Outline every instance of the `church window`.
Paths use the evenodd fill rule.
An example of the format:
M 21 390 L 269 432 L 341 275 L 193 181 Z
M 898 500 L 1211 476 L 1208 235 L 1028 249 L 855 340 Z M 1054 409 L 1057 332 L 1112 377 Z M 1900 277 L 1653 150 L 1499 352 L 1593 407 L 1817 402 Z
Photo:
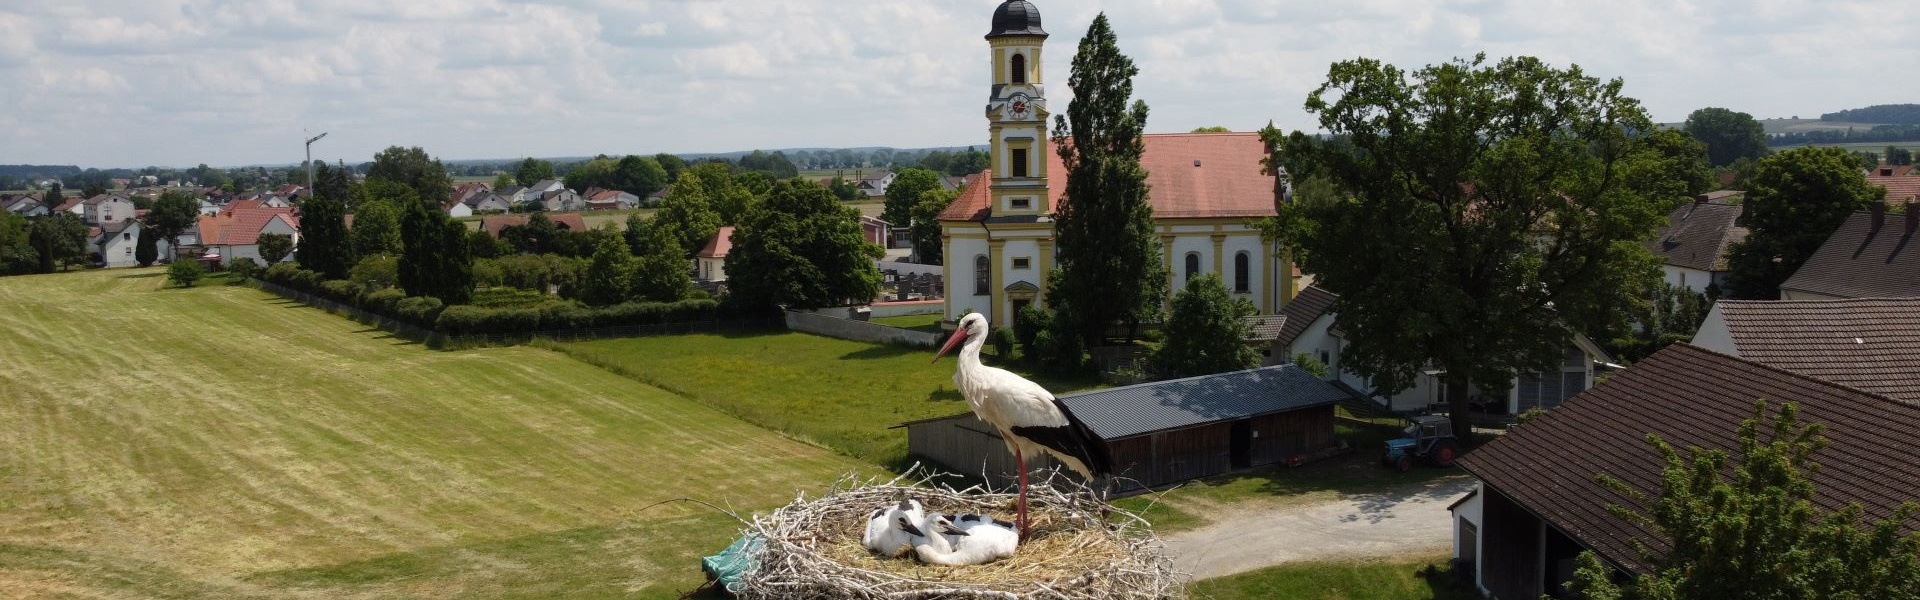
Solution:
M 978 255 L 975 261 L 975 295 L 982 296 L 990 295 L 990 277 L 989 273 L 990 265 L 988 257 L 984 255 Z
M 1023 84 L 1027 82 L 1026 69 L 1026 61 L 1023 55 L 1019 54 L 1014 54 L 1011 59 L 1011 82 L 1015 84 Z
M 1187 279 L 1190 279 L 1198 275 L 1200 271 L 1200 255 L 1196 252 L 1190 252 L 1185 255 L 1185 268 L 1184 272 Z
M 1028 149 L 1012 149 L 1011 163 L 1012 177 L 1024 178 L 1029 176 L 1028 153 Z
M 1031 268 L 1031 259 L 1026 257 L 1020 257 L 1018 258 L 1014 258 L 1012 262 L 1012 268 L 1018 270 L 1026 270 Z
M 1015 198 L 1010 201 L 1011 208 L 1015 210 L 1031 210 L 1031 200 L 1027 198 Z
M 1234 262 L 1234 291 L 1238 293 L 1250 293 L 1250 257 L 1248 253 L 1243 251 L 1236 254 Z

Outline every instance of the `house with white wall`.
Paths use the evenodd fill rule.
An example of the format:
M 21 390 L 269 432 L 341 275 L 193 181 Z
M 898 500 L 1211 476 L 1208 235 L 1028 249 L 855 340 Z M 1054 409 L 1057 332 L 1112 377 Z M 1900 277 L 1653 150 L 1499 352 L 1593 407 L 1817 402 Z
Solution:
M 295 248 L 299 243 L 299 220 L 293 209 L 251 206 L 236 208 L 231 207 L 217 215 L 199 217 L 194 231 L 196 240 L 208 254 L 217 254 L 224 263 L 239 258 L 249 258 L 263 263 L 257 241 L 260 235 L 270 233 L 286 235 L 292 238 Z
M 695 256 L 696 278 L 700 282 L 718 283 L 725 282 L 727 278 L 725 267 L 726 257 L 731 252 L 733 227 L 720 227 L 717 232 Z
M 1723 291 L 1728 270 L 1727 257 L 1731 246 L 1745 239 L 1749 231 L 1738 223 L 1744 209 L 1743 205 L 1728 200 L 1738 198 L 1739 192 L 1715 192 L 1698 196 L 1694 202 L 1683 204 L 1670 213 L 1667 225 L 1659 230 L 1657 236 L 1647 244 L 1648 249 L 1663 260 L 1663 276 L 1666 284 L 1705 294 L 1711 285 Z

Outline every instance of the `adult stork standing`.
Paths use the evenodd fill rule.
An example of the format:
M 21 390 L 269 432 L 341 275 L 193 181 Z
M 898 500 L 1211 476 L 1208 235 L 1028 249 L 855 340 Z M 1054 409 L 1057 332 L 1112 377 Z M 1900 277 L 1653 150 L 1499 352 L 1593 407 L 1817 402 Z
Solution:
M 1008 371 L 984 365 L 980 360 L 980 351 L 987 338 L 988 328 L 985 318 L 979 312 L 962 317 L 955 332 L 934 357 L 935 362 L 962 342 L 955 378 L 956 386 L 975 414 L 983 421 L 995 427 L 1016 459 L 1019 489 L 1016 520 L 1021 540 L 1026 540 L 1030 529 L 1027 512 L 1028 469 L 1023 457 L 1027 454 L 1043 452 L 1089 480 L 1111 472 L 1110 461 L 1103 447 L 1088 428 L 1048 391 L 1039 385 Z

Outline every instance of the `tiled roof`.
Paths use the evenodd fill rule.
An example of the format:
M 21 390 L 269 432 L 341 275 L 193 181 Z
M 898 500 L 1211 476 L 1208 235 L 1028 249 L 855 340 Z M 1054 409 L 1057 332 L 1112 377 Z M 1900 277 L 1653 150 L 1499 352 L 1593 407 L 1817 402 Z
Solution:
M 1106 389 L 1059 397 L 1061 401 L 1098 436 L 1109 441 L 1154 432 L 1336 403 L 1347 395 L 1294 365 L 1279 365 L 1234 372 Z
M 1156 218 L 1261 217 L 1275 214 L 1273 206 L 1274 177 L 1262 172 L 1261 160 L 1267 157 L 1264 145 L 1255 133 L 1229 134 L 1152 134 L 1144 136 L 1144 149 L 1141 164 L 1147 170 L 1151 204 Z M 990 216 L 990 185 L 972 185 L 938 217 L 944 221 L 978 221 Z M 1050 206 L 1059 207 L 1066 188 L 1066 168 L 1056 152 L 1049 148 L 1046 154 Z M 989 170 L 982 177 L 992 177 Z
M 1660 230 L 1657 237 L 1648 243 L 1649 249 L 1664 260 L 1668 265 L 1711 272 L 1725 271 L 1727 251 L 1731 244 L 1744 240 L 1748 233 L 1748 229 L 1735 224 L 1744 209 L 1741 205 L 1709 202 L 1691 202 L 1678 207 L 1670 214 L 1668 225 Z
M 1920 243 L 1914 243 L 1920 213 L 1910 206 L 1907 214 L 1885 214 L 1878 218 L 1882 224 L 1875 226 L 1876 216 L 1870 212 L 1856 213 L 1840 226 L 1820 248 L 1781 286 L 1781 290 L 1791 290 L 1844 298 L 1920 297 Z
M 1249 331 L 1246 340 L 1251 343 L 1266 344 L 1271 343 L 1280 337 L 1284 328 L 1287 318 L 1283 313 L 1279 315 L 1259 315 L 1249 316 L 1242 318 L 1249 324 Z
M 1716 305 L 1738 357 L 1899 399 L 1920 403 L 1920 298 L 1860 299 L 1805 301 L 1721 301 Z
M 1867 176 L 1869 183 L 1886 188 L 1887 192 L 1885 198 L 1889 202 L 1901 202 L 1920 196 L 1920 177 L 1908 175 L 1882 176 L 1876 174 Z
M 589 195 L 590 201 L 609 202 L 617 200 L 620 196 L 627 193 L 621 190 L 601 190 L 596 193 Z
M 1337 299 L 1337 295 L 1317 286 L 1309 286 L 1296 295 L 1282 310 L 1281 314 L 1286 316 L 1282 330 L 1274 342 L 1278 345 L 1289 346 L 1317 320 L 1329 310 Z
M 1458 464 L 1485 483 L 1610 560 L 1637 572 L 1647 568 L 1629 541 L 1638 539 L 1661 551 L 1669 546 L 1649 529 L 1609 513 L 1609 504 L 1644 511 L 1645 505 L 1598 483 L 1595 475 L 1606 474 L 1651 497 L 1658 497 L 1663 460 L 1645 437 L 1653 432 L 1674 446 L 1737 451 L 1736 428 L 1751 415 L 1755 401 L 1797 402 L 1803 421 L 1823 423 L 1829 445 L 1812 456 L 1822 467 L 1812 473 L 1818 506 L 1835 511 L 1848 503 L 1860 503 L 1871 521 L 1892 516 L 1900 502 L 1915 498 L 1914 481 L 1920 481 L 1920 461 L 1908 460 L 1920 452 L 1920 406 L 1682 344 L 1675 344 L 1633 365 L 1558 408 L 1461 457 Z M 1920 525 L 1918 517 L 1907 528 Z
M 518 215 L 493 215 L 484 217 L 482 223 L 482 230 L 497 238 L 505 227 L 525 225 L 531 219 L 529 215 L 522 214 Z M 557 225 L 570 231 L 583 232 L 588 230 L 582 217 L 575 213 L 547 213 L 546 216 Z
M 1911 164 L 1905 165 L 1895 165 L 1886 163 L 1882 163 L 1868 173 L 1871 175 L 1878 175 L 1883 173 L 1887 176 L 1908 176 L 1916 166 Z
M 729 254 L 733 244 L 731 239 L 734 229 L 733 227 L 720 227 L 713 237 L 709 239 L 703 248 L 696 256 L 700 258 L 724 258 Z
M 300 226 L 294 208 L 243 207 L 236 209 L 231 207 L 216 215 L 199 217 L 197 223 L 199 244 L 206 246 L 227 245 L 256 245 L 261 230 L 274 220 L 280 219 L 296 229 Z
M 85 205 L 95 206 L 118 198 L 121 202 L 126 202 L 126 198 L 108 194 L 100 194 L 84 200 Z M 71 206 L 62 204 L 64 206 Z
M 86 199 L 75 197 L 70 197 L 64 199 L 61 203 L 54 207 L 51 212 L 56 213 L 68 211 L 86 201 Z

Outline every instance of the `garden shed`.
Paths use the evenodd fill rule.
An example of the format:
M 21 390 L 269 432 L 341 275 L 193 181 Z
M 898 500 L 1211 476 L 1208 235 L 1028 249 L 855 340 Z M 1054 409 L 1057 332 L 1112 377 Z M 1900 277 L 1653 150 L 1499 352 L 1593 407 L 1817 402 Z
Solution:
M 1293 365 L 1279 365 L 1234 372 L 1099 390 L 1059 397 L 1092 431 L 1113 458 L 1116 492 L 1150 488 L 1251 467 L 1303 459 L 1335 447 L 1334 406 L 1347 395 L 1334 386 Z M 957 473 L 982 476 L 995 485 L 1009 485 L 1017 475 L 1013 458 L 996 431 L 970 413 L 906 423 L 911 455 Z M 1048 457 L 1029 457 L 1029 466 L 1037 470 L 1052 469 L 1057 464 Z

